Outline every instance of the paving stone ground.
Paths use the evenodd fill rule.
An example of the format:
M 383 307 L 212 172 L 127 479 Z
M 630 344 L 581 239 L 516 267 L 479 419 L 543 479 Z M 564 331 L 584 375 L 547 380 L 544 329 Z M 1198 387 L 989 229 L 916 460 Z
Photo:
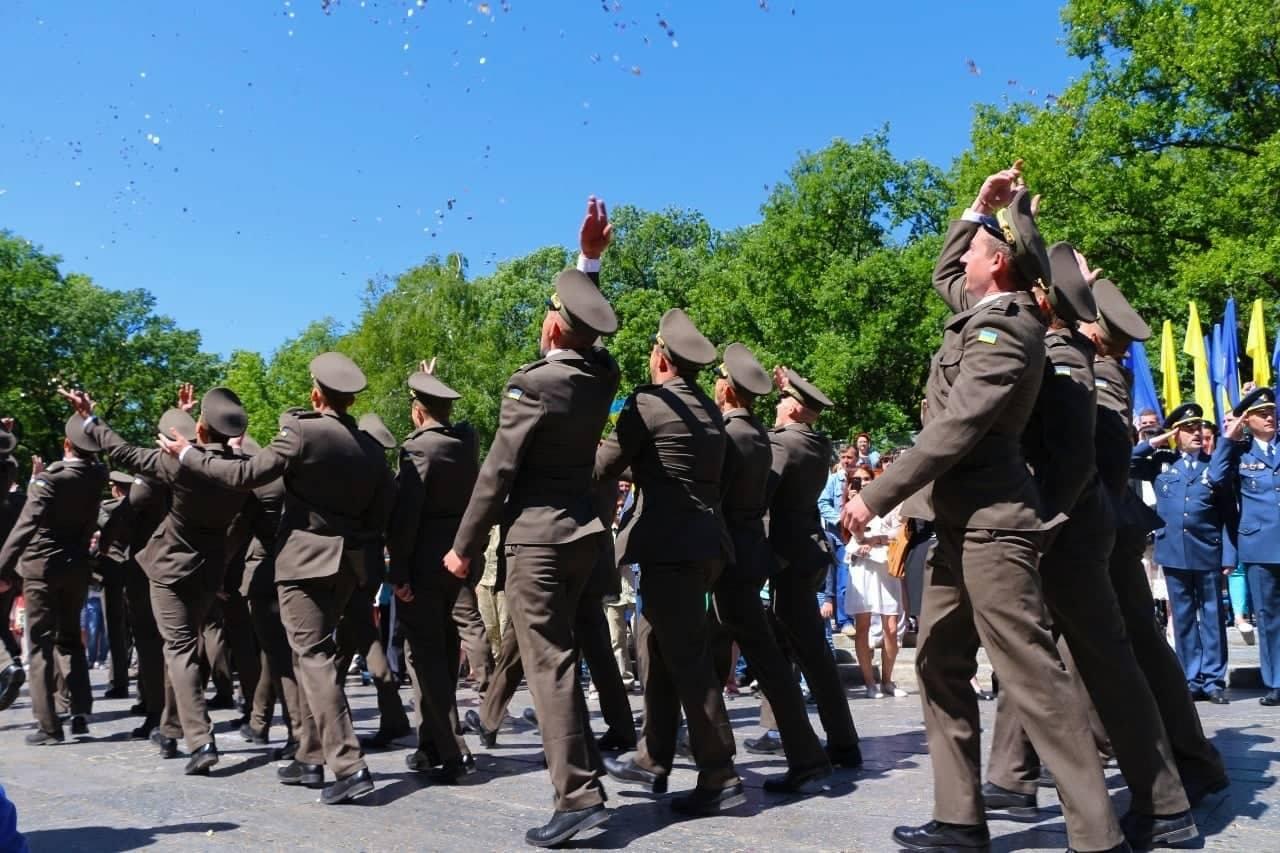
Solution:
M 277 785 L 267 747 L 248 746 L 229 728 L 233 712 L 214 712 L 223 760 L 207 779 L 183 777 L 181 760 L 162 761 L 153 745 L 126 739 L 136 720 L 126 711 L 133 700 L 96 701 L 90 737 L 55 747 L 29 748 L 21 741 L 32 725 L 25 687 L 21 699 L 0 715 L 0 779 L 18 808 L 20 826 L 34 851 L 110 853 L 137 849 L 197 851 L 524 850 L 523 831 L 550 816 L 550 791 L 536 731 L 517 722 L 503 729 L 497 749 L 477 752 L 479 771 L 457 787 L 429 786 L 404 768 L 412 738 L 396 749 L 368 756 L 378 789 L 354 805 L 324 807 L 313 792 Z M 867 765 L 859 772 L 839 772 L 827 794 L 807 799 L 775 797 L 761 792 L 762 776 L 783 770 L 783 761 L 742 752 L 741 739 L 756 734 L 757 700 L 743 697 L 727 703 L 739 741 L 740 770 L 748 787 L 749 803 L 728 816 L 676 822 L 663 799 L 605 780 L 614 816 L 607 826 L 575 841 L 573 848 L 699 851 L 895 850 L 888 834 L 896 824 L 923 822 L 930 817 L 932 782 L 918 697 L 872 700 L 851 697 Z M 1233 689 L 1230 706 L 1199 705 L 1205 728 L 1225 758 L 1232 783 L 1228 792 L 1210 798 L 1196 810 L 1203 836 L 1189 847 L 1230 852 L 1280 850 L 1280 797 L 1274 784 L 1280 765 L 1280 711 L 1258 705 L 1259 690 Z M 1065 827 L 1054 791 L 1041 789 L 1042 819 L 1034 822 L 992 821 L 994 851 L 1066 849 Z M 373 690 L 353 685 L 348 691 L 359 730 L 370 731 L 377 725 Z M 1117 812 L 1127 809 L 1128 794 L 1117 771 L 1107 771 Z M 693 786 L 696 773 L 686 763 L 673 774 L 671 789 L 677 791 Z M 1256 662 L 1256 650 L 1232 646 L 1238 663 Z M 900 683 L 910 683 L 911 651 L 903 650 Z M 522 689 L 510 708 L 517 717 L 531 701 Z M 982 703 L 984 728 L 990 730 L 994 703 Z M 462 690 L 462 708 L 476 707 L 475 693 Z M 95 696 L 105 689 L 105 672 L 95 671 Z

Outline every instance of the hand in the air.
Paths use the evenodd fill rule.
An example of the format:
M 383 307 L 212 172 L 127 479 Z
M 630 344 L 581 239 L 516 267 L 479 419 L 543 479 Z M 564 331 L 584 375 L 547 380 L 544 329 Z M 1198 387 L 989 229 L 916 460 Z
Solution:
M 587 258 L 598 259 L 611 242 L 613 232 L 612 225 L 609 221 L 604 199 L 598 199 L 593 195 L 588 198 L 587 212 L 582 223 L 579 236 L 581 253 Z

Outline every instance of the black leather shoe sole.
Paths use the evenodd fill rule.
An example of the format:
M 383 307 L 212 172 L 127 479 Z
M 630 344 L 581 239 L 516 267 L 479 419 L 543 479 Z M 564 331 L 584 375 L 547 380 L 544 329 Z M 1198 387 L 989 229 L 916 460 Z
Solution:
M 23 668 L 12 665 L 3 672 L 3 684 L 0 688 L 0 710 L 4 710 L 11 706 L 18 696 L 21 687 L 25 682 L 26 674 Z
M 210 768 L 218 763 L 219 756 L 216 750 L 207 750 L 201 749 L 192 754 L 184 768 L 184 775 L 202 775 L 207 774 Z
M 636 765 L 630 761 L 622 762 L 607 758 L 603 762 L 607 774 L 616 781 L 638 783 L 656 794 L 666 793 L 668 789 L 669 777 L 648 771 Z
M 789 771 L 784 775 L 765 778 L 762 788 L 767 792 L 775 794 L 801 794 L 810 795 L 819 793 L 826 788 L 826 784 L 832 774 L 831 768 L 824 767 L 796 773 Z
M 299 786 L 310 788 L 321 788 L 324 784 L 324 773 L 323 766 L 304 766 L 291 764 L 279 770 L 277 774 L 279 782 L 284 785 Z
M 771 755 L 782 752 L 782 744 L 779 740 L 765 736 L 755 739 L 747 739 L 744 743 L 744 749 L 750 754 Z
M 1164 817 L 1127 813 L 1120 821 L 1122 831 L 1131 847 L 1136 850 L 1148 850 L 1154 847 L 1175 844 L 1199 837 L 1199 832 L 1191 812 L 1187 811 L 1181 814 Z
M 468 731 L 479 736 L 482 745 L 487 748 L 492 748 L 496 745 L 498 733 L 494 731 L 487 730 L 484 726 L 478 713 L 473 710 L 468 710 L 464 716 L 464 728 Z
M 534 829 L 526 833 L 526 842 L 532 846 L 544 848 L 557 846 L 566 842 L 577 834 L 599 826 L 605 823 L 612 814 L 603 805 L 599 805 L 589 810 L 585 810 L 582 817 L 551 834 L 542 834 L 550 825 Z
M 949 851 L 973 850 L 986 851 L 990 849 L 990 839 L 976 837 L 957 828 L 949 828 L 931 831 L 932 823 L 922 827 L 896 827 L 892 834 L 893 839 L 901 848 L 912 851 Z
M 991 783 L 984 783 L 981 791 L 986 811 L 998 811 L 1012 816 L 1024 818 L 1033 818 L 1040 815 L 1035 794 L 1026 795 L 999 787 Z
M 325 805 L 335 805 L 350 801 L 373 791 L 374 785 L 372 778 L 367 770 L 362 770 L 344 779 L 338 780 L 323 789 L 321 800 Z
M 712 792 L 695 790 L 687 794 L 675 797 L 670 801 L 672 810 L 680 814 L 691 816 L 708 816 L 720 813 L 745 804 L 747 800 L 744 787 L 740 782 L 727 788 Z

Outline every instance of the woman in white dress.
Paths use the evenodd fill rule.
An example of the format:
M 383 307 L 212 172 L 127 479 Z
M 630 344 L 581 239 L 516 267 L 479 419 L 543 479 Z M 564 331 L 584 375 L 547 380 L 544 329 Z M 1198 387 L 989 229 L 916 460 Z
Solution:
M 893 668 L 899 650 L 899 621 L 904 612 L 902 579 L 890 576 L 888 569 L 889 545 L 903 527 L 898 506 L 885 516 L 873 518 L 862 535 L 850 541 L 846 548 L 846 558 L 850 567 L 850 578 L 845 599 L 845 611 L 855 619 L 855 647 L 866 687 L 866 697 L 907 696 L 906 691 L 897 688 L 892 679 Z M 876 683 L 873 670 L 870 634 L 873 615 L 879 615 L 882 626 L 881 675 L 880 684 Z M 874 478 L 874 472 L 868 467 L 860 467 L 853 473 L 863 487 Z

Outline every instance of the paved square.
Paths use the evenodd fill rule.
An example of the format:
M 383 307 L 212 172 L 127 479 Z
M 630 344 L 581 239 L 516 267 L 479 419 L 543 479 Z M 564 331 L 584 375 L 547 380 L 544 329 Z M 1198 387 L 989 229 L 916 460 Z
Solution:
M 97 701 L 90 738 L 53 747 L 29 748 L 21 741 L 32 725 L 25 687 L 21 699 L 0 715 L 0 779 L 18 808 L 19 824 L 34 851 L 211 850 L 507 850 L 524 848 L 523 831 L 550 816 L 550 791 L 536 731 L 518 723 L 505 728 L 494 751 L 477 750 L 479 771 L 457 787 L 428 786 L 403 765 L 412 737 L 397 749 L 368 756 L 379 788 L 355 805 L 320 806 L 316 792 L 278 785 L 266 747 L 248 746 L 228 727 L 234 712 L 215 712 L 222 761 L 207 779 L 183 777 L 181 760 L 163 761 L 152 744 L 128 741 L 128 732 L 138 721 L 126 712 L 133 700 Z M 851 699 L 867 765 L 860 772 L 840 772 L 828 795 L 804 799 L 764 795 L 761 776 L 783 770 L 783 761 L 741 752 L 741 738 L 755 734 L 757 700 L 744 697 L 728 703 L 740 744 L 740 769 L 748 786 L 749 804 L 726 817 L 675 822 L 663 799 L 604 780 L 615 815 L 607 826 L 575 840 L 576 848 L 654 850 L 893 851 L 889 833 L 897 824 L 922 822 L 930 818 L 931 779 L 918 696 L 898 699 Z M 1230 706 L 1199 705 L 1204 724 L 1226 761 L 1232 782 L 1229 792 L 1209 798 L 1196 812 L 1204 839 L 1191 845 L 1224 852 L 1278 850 L 1280 797 L 1275 788 L 1280 710 L 1258 706 L 1259 691 L 1234 690 Z M 1043 819 L 1037 823 L 993 821 L 994 851 L 1066 849 L 1065 830 L 1054 791 L 1042 788 Z M 365 732 L 377 725 L 372 688 L 348 686 L 357 727 Z M 1116 808 L 1122 814 L 1129 799 L 1116 770 L 1109 770 Z M 673 792 L 692 786 L 696 775 L 686 763 L 672 777 Z M 898 681 L 910 689 L 911 650 L 904 650 Z M 527 692 L 521 689 L 511 707 L 515 717 L 530 703 Z M 463 708 L 476 707 L 476 694 L 466 689 L 459 694 Z M 989 732 L 994 703 L 982 703 L 984 725 Z M 93 672 L 96 696 L 105 688 L 105 672 Z

